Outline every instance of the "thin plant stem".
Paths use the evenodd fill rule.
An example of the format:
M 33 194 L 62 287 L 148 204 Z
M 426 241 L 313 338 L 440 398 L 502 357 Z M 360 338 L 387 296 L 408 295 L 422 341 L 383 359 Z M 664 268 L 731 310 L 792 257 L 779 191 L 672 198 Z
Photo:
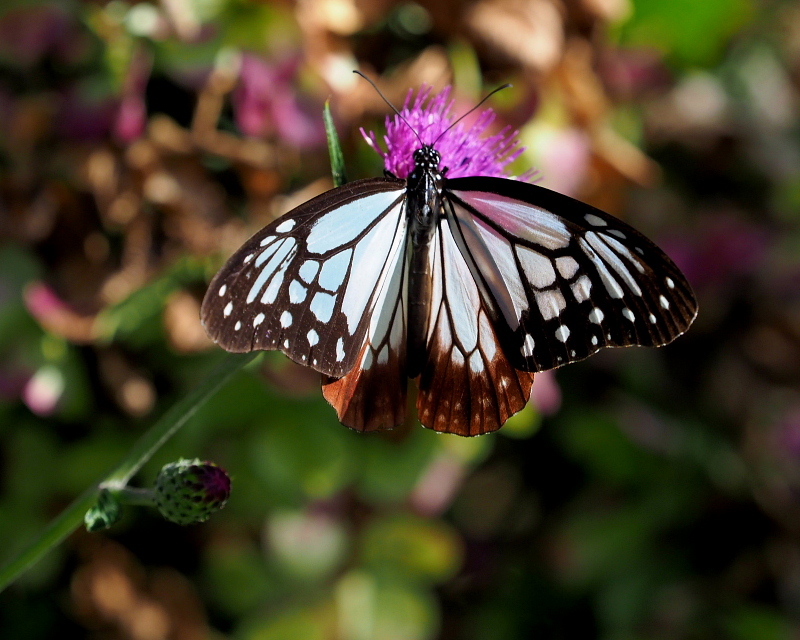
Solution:
M 257 354 L 229 354 L 211 373 L 207 379 L 163 415 L 135 444 L 117 467 L 99 482 L 88 489 L 48 525 L 38 538 L 27 548 L 0 570 L 0 592 L 15 581 L 19 576 L 36 563 L 49 551 L 59 544 L 82 524 L 85 512 L 94 506 L 101 487 L 112 489 L 124 487 L 133 475 L 156 453 L 160 447 L 182 427 L 210 397 L 214 395 L 231 377 L 253 359 Z

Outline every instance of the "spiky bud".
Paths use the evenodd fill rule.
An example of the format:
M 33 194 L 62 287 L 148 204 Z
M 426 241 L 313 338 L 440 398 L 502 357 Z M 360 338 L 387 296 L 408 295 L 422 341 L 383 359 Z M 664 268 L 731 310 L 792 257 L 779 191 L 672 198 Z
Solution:
M 177 524 L 184 525 L 202 522 L 224 506 L 230 494 L 231 483 L 227 472 L 211 462 L 203 462 L 198 459 L 189 460 L 182 459 L 165 465 L 161 470 L 156 481 L 155 498 L 157 507 L 165 518 Z

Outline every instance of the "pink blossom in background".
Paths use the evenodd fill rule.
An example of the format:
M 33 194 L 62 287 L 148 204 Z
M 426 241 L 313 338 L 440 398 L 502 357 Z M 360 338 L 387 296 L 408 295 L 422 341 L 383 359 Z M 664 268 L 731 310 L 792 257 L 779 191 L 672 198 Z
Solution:
M 24 289 L 23 300 L 28 311 L 40 324 L 44 324 L 49 319 L 58 314 L 71 311 L 67 304 L 59 297 L 51 287 L 41 282 L 33 282 Z
M 471 176 L 488 176 L 513 178 L 508 172 L 509 167 L 524 151 L 510 127 L 503 128 L 499 133 L 489 136 L 485 135 L 497 118 L 496 113 L 491 109 L 482 110 L 473 121 L 459 123 L 450 129 L 459 116 L 453 113 L 454 102 L 451 98 L 452 88 L 447 86 L 438 94 L 432 95 L 432 87 L 422 87 L 414 98 L 414 92 L 410 90 L 400 111 L 406 122 L 396 115 L 386 117 L 385 151 L 381 146 L 374 132 L 361 131 L 366 141 L 384 159 L 385 169 L 400 178 L 407 178 L 414 167 L 413 153 L 423 144 L 429 145 L 434 144 L 441 157 L 440 167 L 448 169 L 447 176 L 451 178 Z M 534 174 L 529 171 L 518 179 L 529 180 Z
M 273 63 L 253 54 L 244 54 L 241 59 L 239 83 L 233 95 L 233 103 L 237 125 L 245 135 L 255 137 L 276 136 L 286 143 L 299 148 L 307 148 L 321 145 L 326 141 L 320 109 L 313 111 L 303 104 L 296 91 L 298 70 L 300 65 L 300 58 L 294 57 Z
M 541 414 L 548 416 L 557 413 L 561 406 L 562 396 L 561 389 L 556 379 L 555 372 L 552 370 L 536 373 L 531 391 L 531 400 Z
M 573 197 L 577 195 L 580 188 L 584 184 L 591 156 L 591 142 L 588 136 L 583 130 L 568 128 L 566 129 L 554 130 L 540 137 L 536 148 L 539 167 L 542 175 L 541 185 L 548 188 Z
M 147 123 L 147 109 L 145 99 L 145 93 L 150 76 L 152 65 L 152 57 L 140 49 L 132 58 L 112 127 L 114 135 L 120 142 L 128 143 L 144 135 Z
M 467 470 L 463 461 L 453 454 L 445 450 L 433 459 L 419 479 L 408 499 L 416 512 L 427 517 L 433 517 L 441 514 L 449 507 L 460 489 L 467 474 Z
M 30 410 L 37 415 L 44 416 L 52 415 L 57 409 L 65 388 L 65 381 L 62 372 L 53 365 L 48 364 L 41 367 L 26 383 L 22 394 L 23 400 Z

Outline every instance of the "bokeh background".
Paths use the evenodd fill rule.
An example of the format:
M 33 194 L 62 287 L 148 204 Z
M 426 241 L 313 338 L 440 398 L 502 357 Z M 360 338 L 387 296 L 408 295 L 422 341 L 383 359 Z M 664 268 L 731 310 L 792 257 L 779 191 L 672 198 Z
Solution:
M 471 439 L 434 434 L 413 423 L 385 435 L 359 435 L 341 426 L 320 394 L 318 377 L 274 353 L 238 375 L 135 478 L 140 487 L 151 484 L 160 465 L 182 456 L 210 458 L 230 471 L 234 484 L 230 505 L 206 524 L 182 529 L 145 510 L 129 509 L 121 523 L 102 535 L 78 531 L 0 597 L 0 637 L 17 640 L 72 638 L 143 640 L 498 640 L 539 638 L 791 640 L 800 633 L 800 5 L 776 0 L 279 0 L 3 1 L 0 20 L 0 561 L 26 545 L 69 501 L 114 466 L 146 427 L 205 378 L 223 354 L 209 343 L 198 322 L 199 304 L 209 277 L 244 239 L 283 212 L 331 186 L 321 113 L 329 97 L 344 147 L 350 178 L 381 175 L 380 159 L 360 139 L 358 126 L 381 130 L 387 107 L 353 69 L 367 72 L 397 104 L 411 87 L 453 85 L 463 111 L 503 81 L 514 84 L 491 103 L 528 149 L 515 168 L 540 170 L 540 184 L 573 195 L 626 219 L 659 243 L 683 269 L 699 295 L 701 312 L 690 332 L 667 348 L 613 350 L 537 379 L 531 405 L 497 434 Z

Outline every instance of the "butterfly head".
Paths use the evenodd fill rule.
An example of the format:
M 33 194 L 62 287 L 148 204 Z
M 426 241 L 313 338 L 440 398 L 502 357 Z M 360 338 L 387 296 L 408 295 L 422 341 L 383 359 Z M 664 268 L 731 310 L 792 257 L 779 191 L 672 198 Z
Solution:
M 441 158 L 440 154 L 430 145 L 424 145 L 424 146 L 416 150 L 413 155 L 415 166 L 421 169 L 434 172 L 438 171 Z

